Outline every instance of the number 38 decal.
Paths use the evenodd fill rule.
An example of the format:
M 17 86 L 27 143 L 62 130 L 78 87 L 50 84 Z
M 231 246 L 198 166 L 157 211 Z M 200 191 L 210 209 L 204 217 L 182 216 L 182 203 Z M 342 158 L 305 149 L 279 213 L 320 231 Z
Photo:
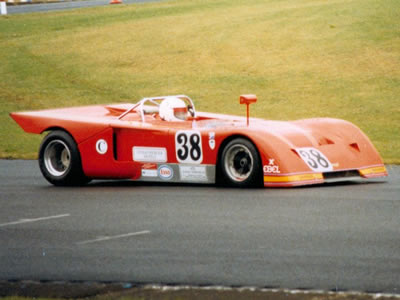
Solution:
M 318 150 L 314 148 L 308 147 L 304 148 L 299 148 L 295 149 L 296 151 L 307 165 L 314 171 L 317 172 L 323 172 L 332 171 L 333 167 L 329 160 Z
M 178 162 L 183 163 L 193 163 L 200 164 L 202 161 L 202 149 L 201 136 L 198 131 L 178 131 L 175 136 L 176 155 Z

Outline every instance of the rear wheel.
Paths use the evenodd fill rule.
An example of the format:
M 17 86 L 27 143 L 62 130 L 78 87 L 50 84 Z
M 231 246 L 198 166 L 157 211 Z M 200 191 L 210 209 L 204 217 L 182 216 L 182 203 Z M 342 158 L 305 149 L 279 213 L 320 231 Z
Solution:
M 220 171 L 223 177 L 223 183 L 237 187 L 250 187 L 261 186 L 262 180 L 262 174 L 261 161 L 256 147 L 249 141 L 243 138 L 236 138 L 228 143 L 223 150 L 220 161 Z
M 90 181 L 83 173 L 82 168 L 80 154 L 77 146 L 73 138 L 68 133 L 58 130 L 49 133 L 44 139 L 40 147 L 39 154 L 39 167 L 44 177 L 51 183 L 58 186 L 83 185 Z

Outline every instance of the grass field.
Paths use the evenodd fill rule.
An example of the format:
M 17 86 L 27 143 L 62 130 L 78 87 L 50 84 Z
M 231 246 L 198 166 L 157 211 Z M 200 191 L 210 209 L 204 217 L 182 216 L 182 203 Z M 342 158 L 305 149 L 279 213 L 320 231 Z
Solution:
M 0 68 L 0 158 L 34 158 L 42 137 L 26 134 L 8 117 L 9 112 L 76 105 L 121 102 L 135 102 L 143 97 L 171 94 L 187 94 L 193 98 L 198 110 L 242 115 L 245 109 L 238 104 L 238 96 L 243 93 L 256 93 L 259 101 L 252 109 L 252 116 L 286 120 L 322 116 L 341 118 L 354 122 L 370 137 L 387 163 L 400 163 L 400 0 L 177 0 L 148 4 L 109 6 L 71 11 L 4 16 L 0 18 L 0 45 L 1 49 Z
M 399 298 L 393 295 L 357 293 L 353 292 L 343 293 L 313 291 L 309 291 L 261 290 L 255 290 L 235 288 L 231 289 L 227 288 L 190 288 L 184 287 L 180 289 L 176 287 L 162 289 L 158 288 L 134 288 L 122 290 L 107 291 L 101 291 L 97 294 L 93 292 L 90 288 L 84 288 L 77 292 L 75 286 L 75 291 L 68 291 L 54 285 L 45 290 L 40 286 L 46 286 L 46 284 L 37 285 L 33 288 L 28 285 L 28 291 L 26 288 L 17 290 L 16 294 L 23 294 L 24 296 L 6 296 L 1 300 L 54 300 L 73 299 L 82 300 L 86 299 L 97 300 L 186 300 L 202 300 L 206 299 L 211 300 L 282 300 L 373 300 L 377 299 L 382 300 L 395 300 Z M 31 294 L 32 296 L 25 296 Z M 71 297 L 68 295 L 75 295 Z

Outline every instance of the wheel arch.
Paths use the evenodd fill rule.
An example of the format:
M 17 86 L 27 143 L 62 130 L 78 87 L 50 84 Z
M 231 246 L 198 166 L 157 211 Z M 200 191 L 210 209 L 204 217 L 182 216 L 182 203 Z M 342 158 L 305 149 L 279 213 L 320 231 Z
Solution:
M 52 126 L 45 129 L 41 132 L 41 134 L 45 133 L 50 134 L 51 132 L 60 131 L 65 133 L 69 135 L 74 141 L 78 146 L 78 143 L 76 139 L 71 132 L 64 128 L 60 126 Z

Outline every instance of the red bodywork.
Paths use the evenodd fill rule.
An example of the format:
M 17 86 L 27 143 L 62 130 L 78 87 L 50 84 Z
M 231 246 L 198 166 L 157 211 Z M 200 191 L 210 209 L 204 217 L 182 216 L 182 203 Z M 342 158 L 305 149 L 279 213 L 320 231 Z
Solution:
M 364 178 L 387 176 L 387 172 L 380 156 L 366 135 L 352 123 L 342 120 L 326 118 L 319 118 L 285 122 L 199 112 L 194 117 L 182 122 L 167 122 L 160 119 L 157 113 L 142 115 L 132 108 L 134 104 L 117 104 L 115 105 L 78 107 L 28 112 L 11 113 L 11 117 L 27 132 L 39 134 L 56 129 L 62 129 L 69 133 L 77 144 L 80 152 L 84 174 L 90 178 L 146 180 L 152 181 L 157 180 L 183 182 L 213 183 L 219 158 L 224 145 L 234 138 L 243 137 L 251 141 L 257 148 L 261 158 L 264 175 L 264 187 L 284 187 L 320 183 L 357 177 Z M 240 102 L 248 106 L 255 101 L 253 94 L 240 97 Z M 186 157 L 180 155 L 187 150 L 192 152 Z M 193 135 L 199 135 L 201 140 L 193 139 Z

